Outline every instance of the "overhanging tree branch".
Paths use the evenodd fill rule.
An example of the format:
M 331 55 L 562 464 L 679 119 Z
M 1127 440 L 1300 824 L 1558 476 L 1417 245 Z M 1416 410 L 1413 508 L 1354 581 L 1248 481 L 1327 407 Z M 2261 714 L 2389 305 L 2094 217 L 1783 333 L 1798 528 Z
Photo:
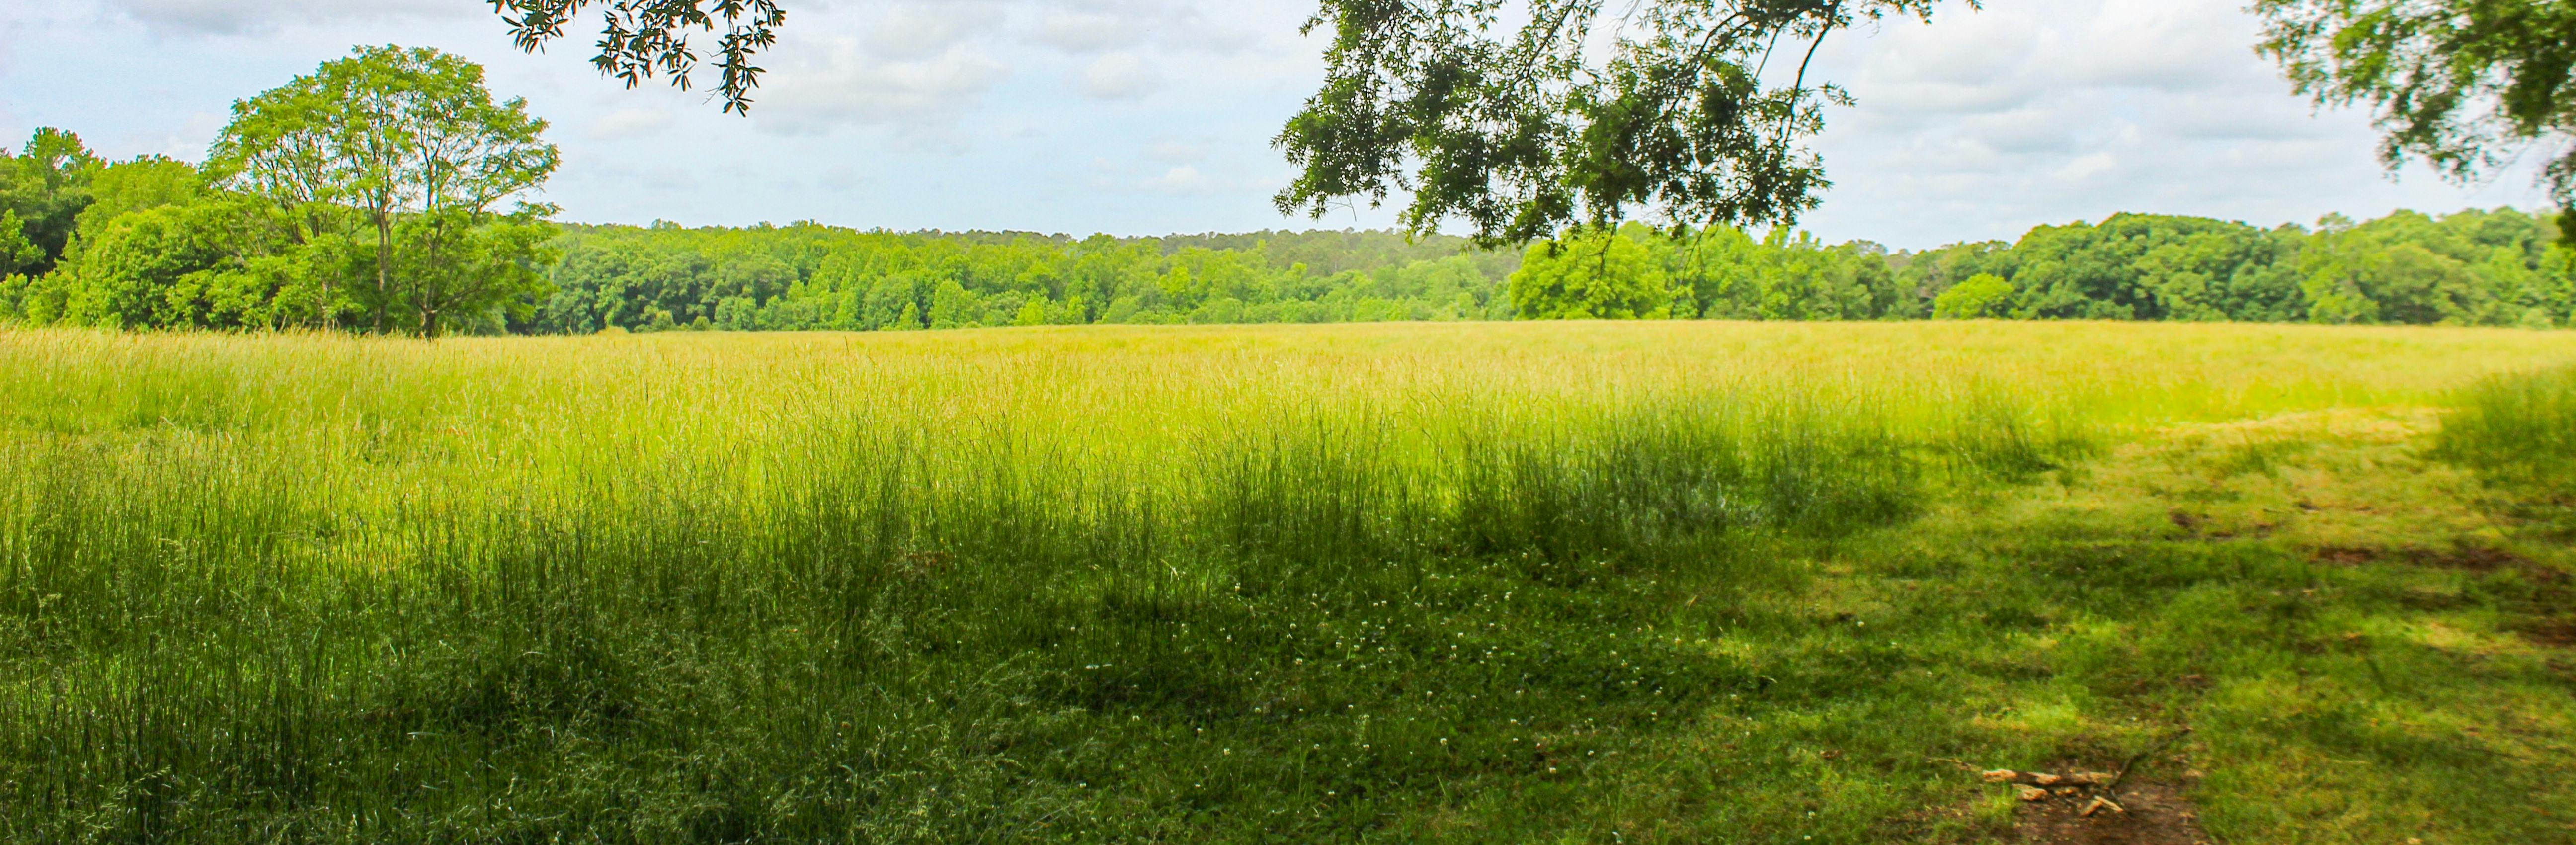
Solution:
M 630 89 L 655 76 L 667 78 L 674 87 L 689 91 L 701 57 L 691 38 L 692 31 L 716 36 L 717 93 L 725 112 L 747 114 L 763 68 L 752 63 L 757 53 L 775 45 L 777 29 L 785 24 L 785 12 L 776 0 L 486 0 L 510 27 L 514 43 L 525 52 L 539 52 L 547 43 L 563 37 L 569 25 L 587 10 L 596 9 L 601 17 L 601 33 L 592 62 L 603 74 L 618 78 Z
M 2381 158 L 2392 169 L 2418 157 L 2455 182 L 2478 181 L 2538 150 L 2547 157 L 2538 177 L 2558 205 L 2576 207 L 2576 3 L 2565 0 L 2257 0 L 2253 9 L 2267 20 L 2260 52 L 2279 61 L 2298 91 L 2322 106 L 2362 105 L 2372 108 L 2382 133 Z
M 1683 224 L 1788 223 L 1813 206 L 1826 183 L 1819 160 L 1798 142 L 1822 130 L 1822 103 L 1849 102 L 1836 87 L 1809 83 L 1808 72 L 1825 38 L 1860 21 L 1896 16 L 1929 17 L 1934 0 L 1636 0 L 1604 46 L 1593 34 L 1604 11 L 1599 0 L 1464 0 L 1412 3 L 1395 0 L 1326 0 L 1306 31 L 1331 30 L 1326 81 L 1273 141 L 1303 173 L 1274 199 L 1281 212 L 1315 214 L 1362 199 L 1377 207 L 1400 190 L 1412 194 L 1398 218 L 1409 231 L 1426 234 L 1453 220 L 1468 224 L 1476 241 L 1490 246 L 1554 236 L 1570 226 L 1608 227 L 1642 213 Z M 1805 42 L 1797 75 L 1783 84 L 1765 78 L 1767 63 L 1784 38 Z M 1607 47 L 1606 61 L 1586 58 L 1591 46 Z

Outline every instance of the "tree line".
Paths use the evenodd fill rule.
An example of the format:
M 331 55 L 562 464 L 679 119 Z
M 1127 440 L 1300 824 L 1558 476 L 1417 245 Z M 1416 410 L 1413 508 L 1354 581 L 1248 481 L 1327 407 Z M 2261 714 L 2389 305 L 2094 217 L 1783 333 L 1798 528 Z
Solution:
M 2550 217 L 2509 208 L 2431 216 L 2406 210 L 2363 223 L 2332 214 L 2313 227 L 2287 225 L 2266 229 L 2239 222 L 2173 215 L 2118 214 L 2099 222 L 2038 226 L 2014 242 L 1988 241 L 1893 253 L 1865 240 L 1831 246 L 1784 228 L 1764 237 L 1725 227 L 1675 236 L 1632 223 L 1611 233 L 1595 230 L 1533 245 L 1510 285 L 1517 316 L 1525 318 L 1658 318 L 1845 320 L 1948 318 L 2075 319 L 2559 326 L 2576 325 L 2576 252 Z
M 1397 232 L 1270 232 L 1137 238 L 1027 233 L 861 231 L 812 223 L 710 228 L 558 225 L 554 208 L 525 201 L 554 171 L 560 156 L 522 100 L 495 101 L 475 64 L 434 50 L 366 47 L 240 103 L 200 165 L 154 155 L 108 162 L 67 131 L 40 128 L 16 153 L 0 150 L 0 322 L 146 329 L 328 329 L 421 335 L 676 330 L 887 330 L 1086 323 L 1222 323 L 1585 318 L 1860 320 L 1951 318 L 2286 321 L 2541 326 L 2576 325 L 2576 233 L 2512 208 L 2269 228 L 2196 217 L 2120 214 L 2099 222 L 2037 227 L 2019 239 L 1893 252 L 1864 240 L 1832 245 L 1792 228 L 1577 226 L 1519 252 L 1480 250 L 1471 239 Z

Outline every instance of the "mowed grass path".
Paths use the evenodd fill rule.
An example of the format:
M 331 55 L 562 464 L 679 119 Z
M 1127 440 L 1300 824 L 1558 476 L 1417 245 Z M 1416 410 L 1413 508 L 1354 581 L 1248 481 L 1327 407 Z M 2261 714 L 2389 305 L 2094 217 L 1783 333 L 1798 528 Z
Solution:
M 2187 795 L 2209 835 L 2244 842 L 2544 842 L 2576 839 L 2576 694 L 2564 642 L 2566 545 L 2512 495 L 2427 456 L 2448 406 L 2482 379 L 2576 364 L 2576 333 L 2178 325 L 1620 323 L 1128 329 L 399 341 L 328 337 L 137 336 L 0 330 L 0 840 L 45 842 L 1978 841 L 2019 836 L 2010 797 L 1975 782 L 1973 768 L 2110 767 L 2192 727 L 2138 775 Z

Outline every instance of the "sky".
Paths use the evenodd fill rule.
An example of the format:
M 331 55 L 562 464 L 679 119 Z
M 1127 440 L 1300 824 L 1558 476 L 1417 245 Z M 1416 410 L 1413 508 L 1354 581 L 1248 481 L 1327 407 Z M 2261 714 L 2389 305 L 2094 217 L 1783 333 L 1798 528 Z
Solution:
M 705 95 L 650 82 L 633 91 L 594 72 L 583 31 L 537 56 L 519 53 L 485 0 L 53 0 L 0 7 L 0 135 L 19 140 L 38 125 L 71 129 L 112 158 L 154 153 L 198 161 L 231 105 L 367 43 L 435 47 L 485 64 L 496 95 L 525 98 L 563 150 L 563 165 L 543 195 L 573 221 L 704 225 L 809 220 L 859 228 L 1029 231 L 1134 235 L 1285 228 L 1379 228 L 1393 223 L 1393 209 L 1339 210 L 1321 220 L 1279 215 L 1269 198 L 1295 174 L 1270 141 L 1322 78 L 1321 43 L 1297 33 L 1313 0 L 786 0 L 789 18 L 750 117 L 726 115 Z M 2419 168 L 2385 171 L 2367 113 L 2313 108 L 2253 48 L 2259 29 L 2237 0 L 1986 0 L 1981 11 L 1953 1 L 1929 25 L 1905 20 L 1836 36 L 1819 58 L 1823 76 L 1849 89 L 1857 105 L 1834 110 L 1816 145 L 1835 185 L 1800 224 L 1829 240 L 1869 239 L 1903 249 L 2018 236 L 2030 227 L 2133 211 L 2202 215 L 2270 225 L 2311 222 L 2331 211 L 2367 219 L 2393 210 L 2546 205 L 2526 170 L 2462 187 Z

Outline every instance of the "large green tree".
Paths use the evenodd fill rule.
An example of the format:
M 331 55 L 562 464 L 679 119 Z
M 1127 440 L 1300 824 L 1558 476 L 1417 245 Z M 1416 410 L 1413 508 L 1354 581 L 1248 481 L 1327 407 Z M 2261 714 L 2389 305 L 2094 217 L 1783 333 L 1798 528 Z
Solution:
M 2559 220 L 2565 239 L 2576 243 L 2576 2 L 2565 0 L 2256 0 L 2252 6 L 2268 24 L 2261 51 L 2279 60 L 2298 89 L 2322 105 L 2365 105 L 2376 111 L 2383 138 L 2380 154 L 2391 167 L 2419 158 L 2455 179 L 2476 180 L 2539 149 L 2546 158 L 2541 177 L 2565 212 Z
M 539 189 L 559 164 L 559 151 L 541 138 L 548 124 L 531 116 L 521 98 L 497 103 L 485 86 L 481 66 L 438 50 L 367 46 L 250 100 L 240 101 L 209 155 L 209 166 L 223 185 L 270 200 L 285 214 L 297 242 L 323 241 L 336 234 L 352 211 L 373 239 L 372 286 L 320 287 L 319 294 L 335 304 L 321 312 L 336 315 L 341 297 L 371 317 L 375 331 L 406 329 L 435 337 L 451 314 L 503 305 L 532 292 L 523 285 L 487 282 L 528 277 L 508 269 L 532 262 L 537 253 L 497 254 L 489 250 L 500 244 L 535 244 L 539 239 L 483 231 L 489 226 L 537 226 L 550 209 L 532 205 L 505 212 L 500 205 Z M 490 277 L 465 277 L 454 271 L 468 257 L 492 263 Z

